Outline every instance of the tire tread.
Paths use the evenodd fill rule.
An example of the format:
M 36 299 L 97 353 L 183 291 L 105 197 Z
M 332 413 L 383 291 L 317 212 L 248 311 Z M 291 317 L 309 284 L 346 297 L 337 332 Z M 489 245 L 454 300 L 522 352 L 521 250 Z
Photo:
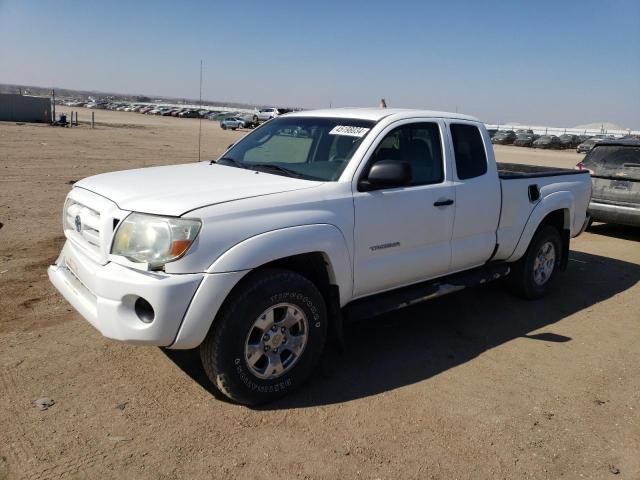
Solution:
M 253 402 L 246 398 L 242 389 L 237 387 L 229 380 L 228 375 L 221 366 L 222 359 L 216 353 L 220 351 L 221 344 L 227 330 L 231 326 L 237 310 L 244 302 L 248 302 L 254 294 L 267 284 L 276 281 L 286 280 L 305 283 L 308 287 L 317 290 L 316 286 L 307 278 L 289 270 L 270 268 L 251 273 L 239 284 L 224 303 L 200 349 L 201 362 L 207 375 L 213 382 L 218 390 L 227 397 L 239 403 L 249 404 Z

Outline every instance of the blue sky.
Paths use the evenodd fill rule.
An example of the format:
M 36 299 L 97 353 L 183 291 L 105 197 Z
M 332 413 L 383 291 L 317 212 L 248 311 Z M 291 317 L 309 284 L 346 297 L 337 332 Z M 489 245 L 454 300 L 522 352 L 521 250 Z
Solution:
M 518 122 L 566 126 L 605 120 L 640 130 L 640 0 L 522 1 L 345 1 L 191 1 L 42 1 L 0 0 L 0 82 L 118 92 L 198 98 L 199 59 L 204 60 L 204 99 L 308 107 L 376 105 L 383 96 L 389 105 L 466 112 L 489 122 Z

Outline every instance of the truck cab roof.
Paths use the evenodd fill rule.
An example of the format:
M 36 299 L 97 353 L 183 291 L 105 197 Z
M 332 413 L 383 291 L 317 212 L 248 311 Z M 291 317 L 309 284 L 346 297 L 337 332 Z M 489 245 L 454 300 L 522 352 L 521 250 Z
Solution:
M 310 117 L 342 118 L 369 120 L 377 122 L 386 117 L 393 117 L 398 120 L 405 118 L 423 117 L 432 118 L 445 118 L 474 121 L 480 121 L 476 118 L 468 115 L 448 112 L 412 109 L 390 108 L 335 108 L 329 109 L 302 111 L 287 114 L 287 116 Z

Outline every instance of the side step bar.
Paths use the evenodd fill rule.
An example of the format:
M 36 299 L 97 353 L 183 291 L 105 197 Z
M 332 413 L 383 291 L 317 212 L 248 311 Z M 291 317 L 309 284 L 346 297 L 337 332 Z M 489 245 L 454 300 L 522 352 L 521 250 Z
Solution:
M 354 301 L 344 307 L 344 315 L 346 320 L 355 321 L 376 316 L 412 305 L 473 286 L 489 282 L 504 277 L 509 274 L 510 268 L 508 264 L 501 262 L 496 262 L 477 268 L 394 290 Z

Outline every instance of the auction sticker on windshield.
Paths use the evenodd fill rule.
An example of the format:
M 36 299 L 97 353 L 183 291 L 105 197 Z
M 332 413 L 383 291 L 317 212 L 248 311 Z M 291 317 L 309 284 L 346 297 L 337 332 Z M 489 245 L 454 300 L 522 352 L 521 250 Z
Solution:
M 356 137 L 363 137 L 370 129 L 365 127 L 347 126 L 337 125 L 328 133 L 331 135 L 340 135 Z

